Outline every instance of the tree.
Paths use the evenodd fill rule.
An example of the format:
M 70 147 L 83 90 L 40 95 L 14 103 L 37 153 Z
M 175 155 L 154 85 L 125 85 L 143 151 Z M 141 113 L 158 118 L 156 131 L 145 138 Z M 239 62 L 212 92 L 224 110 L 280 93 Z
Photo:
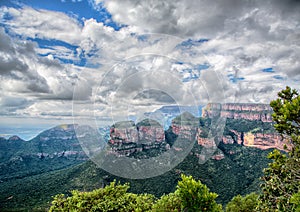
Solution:
M 240 195 L 235 196 L 226 206 L 226 212 L 252 212 L 256 211 L 256 209 L 258 202 L 258 195 L 255 193 L 250 193 L 244 197 Z
M 178 212 L 182 211 L 187 212 L 197 212 L 202 211 L 217 212 L 222 211 L 222 206 L 216 203 L 215 199 L 216 199 L 218 195 L 216 193 L 210 192 L 206 185 L 203 184 L 199 181 L 194 180 L 192 176 L 186 176 L 182 174 L 181 176 L 182 180 L 178 182 L 175 192 L 167 195 L 163 195 L 153 206 L 153 211 L 161 212 L 162 211 Z
M 285 89 L 278 93 L 279 98 L 271 102 L 270 104 L 274 112 L 272 116 L 275 123 L 274 126 L 277 131 L 290 140 L 292 147 L 288 154 L 283 153 L 277 150 L 275 150 L 269 154 L 268 158 L 272 159 L 273 162 L 269 164 L 268 168 L 264 169 L 264 176 L 262 177 L 263 183 L 261 186 L 262 190 L 259 200 L 258 210 L 265 211 L 295 211 L 297 206 L 293 202 L 292 196 L 299 192 L 300 188 L 300 97 L 297 91 L 288 87 Z
M 293 204 L 296 212 L 300 212 L 300 190 L 298 193 L 294 194 L 293 195 L 291 198 L 290 202 Z
M 199 181 L 194 180 L 191 175 L 189 176 L 181 175 L 182 180 L 178 182 L 177 188 L 175 192 L 175 193 L 179 198 L 181 203 L 181 207 L 182 211 L 192 211 L 190 212 L 208 211 L 213 212 L 222 211 L 222 207 L 221 205 L 216 203 L 215 199 L 216 199 L 218 195 L 216 193 L 210 192 L 206 185 L 203 184 Z
M 181 201 L 178 195 L 174 193 L 169 193 L 171 194 L 164 195 L 159 199 L 157 201 L 153 206 L 152 211 L 155 212 L 167 211 L 170 212 L 180 212 L 181 210 Z
M 67 197 L 63 194 L 56 195 L 53 200 L 49 211 L 104 211 L 143 212 L 152 211 L 157 212 L 167 212 L 193 211 L 197 212 L 202 211 L 217 212 L 222 211 L 222 206 L 215 201 L 217 194 L 210 192 L 208 188 L 199 181 L 194 180 L 191 176 L 182 175 L 182 180 L 178 183 L 176 191 L 167 195 L 163 195 L 160 199 L 156 200 L 154 196 L 149 194 L 135 194 L 127 192 L 129 185 L 127 184 L 121 185 L 120 183 L 112 182 L 108 186 L 88 192 L 73 191 L 71 196 Z
M 153 195 L 147 194 L 143 194 L 139 195 L 131 193 L 126 193 L 130 185 L 126 184 L 122 185 L 114 181 L 107 186 L 103 188 L 97 189 L 90 192 L 71 191 L 72 195 L 68 197 L 62 194 L 56 195 L 53 200 L 49 211 L 83 211 L 81 212 L 88 211 L 124 211 L 122 212 L 133 211 L 138 212 L 151 211 L 151 209 L 155 199 Z

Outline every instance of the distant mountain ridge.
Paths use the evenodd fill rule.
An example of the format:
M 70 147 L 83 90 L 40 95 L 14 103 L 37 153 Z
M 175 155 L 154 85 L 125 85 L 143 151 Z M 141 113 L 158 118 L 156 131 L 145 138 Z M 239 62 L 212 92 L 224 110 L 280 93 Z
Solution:
M 32 175 L 46 172 L 63 168 L 81 163 L 88 159 L 88 158 L 83 151 L 76 137 L 74 127 L 78 127 L 77 125 L 69 124 L 64 124 L 44 131 L 29 141 L 22 140 L 17 136 L 13 136 L 8 139 L 0 138 L 0 180 L 4 181 L 15 178 L 20 178 Z

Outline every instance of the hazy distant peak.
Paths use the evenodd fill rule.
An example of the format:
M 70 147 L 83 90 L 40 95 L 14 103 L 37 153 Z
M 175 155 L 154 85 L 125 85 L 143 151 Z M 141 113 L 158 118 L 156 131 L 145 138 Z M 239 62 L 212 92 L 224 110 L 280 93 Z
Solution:
M 22 139 L 18 136 L 16 135 L 12 135 L 14 136 L 9 137 L 8 141 L 23 141 L 23 139 Z

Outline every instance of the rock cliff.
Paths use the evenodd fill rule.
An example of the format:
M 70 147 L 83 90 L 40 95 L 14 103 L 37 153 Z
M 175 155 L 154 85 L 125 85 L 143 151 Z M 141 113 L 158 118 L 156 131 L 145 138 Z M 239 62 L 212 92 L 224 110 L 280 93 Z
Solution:
M 202 111 L 202 117 L 211 118 L 209 117 L 219 116 L 227 118 L 236 119 L 257 120 L 259 120 L 265 122 L 272 122 L 272 118 L 271 113 L 272 113 L 272 109 L 269 105 L 265 104 L 252 104 L 246 103 L 248 104 L 236 103 L 227 103 L 223 104 L 215 103 L 209 103 Z
M 209 103 L 202 111 L 202 118 L 210 118 L 214 117 L 219 116 L 227 118 L 226 126 L 227 132 L 223 134 L 222 141 L 225 144 L 233 144 L 235 143 L 241 145 L 258 148 L 264 150 L 274 148 L 281 150 L 287 151 L 291 148 L 291 144 L 286 137 L 285 139 L 275 131 L 272 125 L 272 109 L 269 105 L 265 104 L 257 104 L 225 103 L 227 104 Z M 214 145 L 208 140 L 200 137 L 200 131 L 198 131 L 197 139 L 199 145 L 206 146 L 210 146 Z
M 275 148 L 281 150 L 285 150 L 285 145 L 287 149 L 288 150 L 292 148 L 291 144 L 287 139 L 276 133 L 270 133 L 266 134 L 262 133 L 255 133 L 247 132 L 249 133 L 245 133 L 243 139 L 243 144 L 244 146 L 255 147 L 263 150 L 271 148 Z
M 172 131 L 175 135 L 180 136 L 183 138 L 190 140 L 194 140 L 194 136 L 196 131 L 197 131 L 199 124 L 199 119 L 194 116 L 188 112 L 184 112 L 184 113 L 174 119 L 173 119 L 171 127 Z
M 232 104 L 234 103 L 220 104 L 212 103 L 202 110 L 202 119 L 200 120 L 187 111 L 173 119 L 170 129 L 172 133 L 176 136 L 190 141 L 195 140 L 201 146 L 205 148 L 217 148 L 216 141 L 207 138 L 207 135 L 210 130 L 210 123 L 208 118 L 219 116 L 227 118 L 226 125 L 224 131 L 224 135 L 217 139 L 225 144 L 235 144 L 262 149 L 263 150 L 274 148 L 286 151 L 292 147 L 289 141 L 278 134 L 273 127 L 271 114 L 272 110 L 269 105 L 261 104 Z M 153 120 L 147 119 L 137 124 L 131 121 L 116 123 L 110 130 L 110 143 L 114 152 L 124 155 L 129 155 L 149 149 L 157 149 L 162 147 L 165 151 L 169 149 L 172 143 L 167 144 L 164 129 L 159 123 Z M 212 158 L 216 160 L 220 160 L 224 157 L 221 153 L 217 153 Z
M 154 120 L 146 119 L 136 124 L 132 121 L 125 121 L 116 123 L 111 127 L 110 132 L 110 138 L 109 143 L 111 146 L 113 153 L 121 155 L 131 156 L 134 154 L 148 150 L 159 149 L 163 150 L 163 151 L 167 149 L 167 144 L 165 140 L 165 133 L 163 127 L 159 123 Z

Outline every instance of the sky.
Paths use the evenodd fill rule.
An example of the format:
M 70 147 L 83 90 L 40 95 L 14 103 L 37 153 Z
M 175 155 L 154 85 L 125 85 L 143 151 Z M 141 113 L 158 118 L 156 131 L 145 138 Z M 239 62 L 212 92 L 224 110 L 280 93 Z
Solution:
M 300 1 L 292 0 L 196 0 L 166 1 L 156 0 L 143 1 L 133 0 L 25 0 L 0 0 L 0 110 L 1 118 L 0 127 L 45 127 L 65 123 L 93 123 L 100 126 L 135 116 L 138 120 L 143 118 L 145 113 L 153 111 L 164 105 L 186 105 L 191 106 L 204 105 L 210 102 L 268 103 L 287 85 L 300 90 Z

